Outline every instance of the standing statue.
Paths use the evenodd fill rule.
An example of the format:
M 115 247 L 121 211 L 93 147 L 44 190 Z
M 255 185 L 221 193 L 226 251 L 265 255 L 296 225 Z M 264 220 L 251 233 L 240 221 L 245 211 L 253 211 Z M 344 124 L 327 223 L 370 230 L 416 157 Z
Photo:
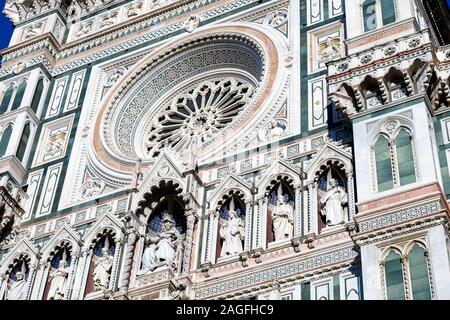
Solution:
M 347 195 L 343 188 L 339 186 L 335 179 L 329 178 L 329 186 L 325 195 L 320 199 L 321 211 L 322 215 L 326 218 L 326 223 L 328 226 L 332 226 L 340 224 L 344 222 L 344 211 L 343 206 L 347 204 Z
M 26 276 L 26 266 L 24 260 L 22 263 L 21 270 L 16 272 L 15 276 L 17 280 L 9 279 L 13 282 L 12 283 L 7 291 L 5 296 L 5 300 L 24 300 L 24 296 L 25 290 L 24 290 L 26 283 L 25 274 Z
M 142 261 L 142 267 L 139 274 L 143 274 L 149 271 L 153 271 L 159 267 L 167 265 L 172 268 L 176 268 L 177 263 L 176 258 L 177 244 L 180 238 L 180 234 L 175 227 L 173 218 L 169 213 L 165 212 L 162 217 L 163 229 L 160 233 L 155 236 L 150 235 L 146 239 L 146 247 L 143 254 Z
M 10 223 L 10 222 L 14 220 L 14 213 L 13 209 L 10 205 L 6 204 L 4 204 L 2 205 L 4 212 L 2 216 L 1 215 L 0 224 L 0 232 L 7 227 Z M 0 209 L 1 211 L 1 206 Z
M 94 286 L 95 290 L 100 290 L 108 288 L 110 278 L 113 262 L 113 257 L 109 255 L 109 251 L 108 238 L 106 238 L 105 242 L 105 246 L 101 249 L 102 255 L 95 263 L 95 268 L 93 273 L 94 281 Z
M 294 210 L 293 206 L 286 202 L 285 198 L 282 192 L 282 187 L 280 183 L 277 194 L 277 205 L 273 208 L 272 213 L 272 222 L 275 241 L 278 241 L 290 238 L 293 236 L 293 230 Z
M 243 243 L 245 232 L 245 225 L 243 220 L 237 216 L 235 209 L 234 199 L 232 198 L 230 203 L 228 215 L 228 220 L 223 223 L 220 229 L 220 235 L 223 240 L 221 254 L 220 256 L 223 257 L 228 255 L 232 255 L 243 251 Z
M 52 271 L 49 276 L 51 280 L 50 288 L 48 294 L 48 300 L 63 300 L 66 289 L 67 280 L 69 271 L 67 267 L 66 255 L 66 251 L 64 251 L 62 259 L 59 262 L 58 268 Z

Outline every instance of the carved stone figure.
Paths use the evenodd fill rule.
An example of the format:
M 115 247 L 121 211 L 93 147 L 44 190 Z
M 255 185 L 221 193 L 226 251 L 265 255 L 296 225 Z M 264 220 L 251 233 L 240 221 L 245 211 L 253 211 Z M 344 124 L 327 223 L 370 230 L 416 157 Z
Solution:
M 243 220 L 237 216 L 235 209 L 234 199 L 231 199 L 228 215 L 228 220 L 223 223 L 220 229 L 220 235 L 223 240 L 221 252 L 220 256 L 222 257 L 239 253 L 243 251 L 243 242 L 245 234 L 245 225 Z
M 190 33 L 194 31 L 199 25 L 201 21 L 199 16 L 193 15 L 185 22 L 184 27 L 185 25 L 185 30 Z
M 21 300 L 25 299 L 24 294 L 25 294 L 25 290 L 24 290 L 26 282 L 25 276 L 26 272 L 26 269 L 25 262 L 22 262 L 22 266 L 20 271 L 17 271 L 15 275 L 16 279 L 15 281 L 11 278 L 10 277 L 11 284 L 7 290 L 5 296 L 5 300 Z
M 168 266 L 175 269 L 177 265 L 176 258 L 177 245 L 180 238 L 180 234 L 174 226 L 174 221 L 172 217 L 169 213 L 164 213 L 162 218 L 163 230 L 155 236 L 149 235 L 146 239 L 146 247 L 142 259 L 142 267 L 139 273 L 142 274 L 152 271 L 162 266 Z
M 293 230 L 294 210 L 293 206 L 287 203 L 283 194 L 282 193 L 282 188 L 280 183 L 277 194 L 277 205 L 273 208 L 272 213 L 272 223 L 275 241 L 278 241 L 290 238 L 293 236 Z
M 119 14 L 116 12 L 111 12 L 102 17 L 100 22 L 99 24 L 99 28 L 104 28 L 102 27 L 110 26 L 114 24 L 117 16 Z
M 127 17 L 133 17 L 139 15 L 141 11 L 142 5 L 142 3 L 133 3 L 128 7 L 127 12 Z
M 48 140 L 45 151 L 45 156 L 49 156 L 51 157 L 61 152 L 64 146 L 67 134 L 67 132 L 61 132 L 54 135 L 51 135 L 48 139 Z
M 64 258 L 59 261 L 59 267 L 51 272 L 49 276 L 51 280 L 50 288 L 48 294 L 48 300 L 63 300 L 66 289 L 68 275 L 69 271 L 67 267 L 67 262 Z
M 86 35 L 91 32 L 93 24 L 93 21 L 87 21 L 89 22 L 81 23 L 76 33 L 76 36 L 79 37 Z
M 7 204 L 3 204 L 4 208 L 4 213 L 2 217 L 1 215 L 0 226 L 0 232 L 12 221 L 14 220 L 14 212 L 12 207 Z
M 324 43 L 319 44 L 318 55 L 320 61 L 326 62 L 331 60 L 334 58 L 339 57 L 341 52 L 341 48 L 340 39 L 336 38 L 330 39 L 332 38 L 328 38 Z
M 95 268 L 93 273 L 94 281 L 94 286 L 95 290 L 103 290 L 108 288 L 111 273 L 113 262 L 113 257 L 109 255 L 109 250 L 107 245 L 105 243 L 105 247 L 101 249 L 102 255 L 95 263 Z
M 42 33 L 43 22 L 39 22 L 39 23 L 34 24 L 25 29 L 24 35 L 24 39 L 32 38 L 33 37 L 41 33 Z
M 339 186 L 335 179 L 330 179 L 328 189 L 325 195 L 320 199 L 321 211 L 322 215 L 326 218 L 326 224 L 329 226 L 337 225 L 344 222 L 344 210 L 343 206 L 347 204 L 347 195 L 343 188 Z
M 83 199 L 96 195 L 100 193 L 104 190 L 105 186 L 104 182 L 97 178 L 92 178 L 88 180 L 81 186 L 80 191 L 80 198 Z

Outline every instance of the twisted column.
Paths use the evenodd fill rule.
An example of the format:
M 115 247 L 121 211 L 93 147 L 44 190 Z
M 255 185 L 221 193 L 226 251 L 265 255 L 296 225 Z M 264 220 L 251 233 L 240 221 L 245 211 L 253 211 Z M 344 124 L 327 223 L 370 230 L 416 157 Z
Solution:
M 120 291 L 124 291 L 128 290 L 128 286 L 129 286 L 133 260 L 134 252 L 136 245 L 136 244 L 138 237 L 135 232 L 131 231 L 128 235 L 128 237 L 126 245 L 124 251 L 125 249 L 125 260 L 122 271 L 121 278 Z
M 193 235 L 196 218 L 195 215 L 192 210 L 188 212 L 187 217 L 187 225 L 185 241 L 185 246 L 183 254 L 183 263 L 182 274 L 184 275 L 189 273 L 190 265 L 190 264 L 192 253 Z

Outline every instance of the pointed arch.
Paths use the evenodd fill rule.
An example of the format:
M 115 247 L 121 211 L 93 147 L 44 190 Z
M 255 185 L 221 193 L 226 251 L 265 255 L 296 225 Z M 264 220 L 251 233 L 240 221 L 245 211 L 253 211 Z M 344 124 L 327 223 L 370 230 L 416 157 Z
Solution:
M 17 88 L 11 109 L 11 110 L 15 110 L 19 108 L 21 106 L 24 94 L 27 86 L 27 82 L 26 80 L 22 80 L 18 86 Z
M 10 138 L 12 133 L 13 128 L 13 124 L 8 124 L 7 123 L 6 128 L 3 129 L 2 132 L 0 140 L 0 157 L 3 157 L 5 154 L 7 150 L 9 143 Z
M 376 174 L 377 188 L 378 192 L 380 192 L 394 188 L 393 178 L 391 157 L 389 140 L 384 134 L 380 134 L 374 145 L 375 160 Z
M 0 107 L 0 114 L 1 114 L 5 113 L 8 109 L 12 99 L 14 92 L 14 85 L 12 84 L 7 87 L 7 88 L 3 93 L 1 102 Z

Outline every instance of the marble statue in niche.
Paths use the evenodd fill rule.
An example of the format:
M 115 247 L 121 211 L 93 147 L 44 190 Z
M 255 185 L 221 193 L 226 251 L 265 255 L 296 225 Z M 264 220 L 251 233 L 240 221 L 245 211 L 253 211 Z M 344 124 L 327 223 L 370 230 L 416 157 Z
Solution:
M 282 185 L 280 184 L 278 188 L 277 195 L 277 200 L 276 205 L 272 211 L 272 222 L 274 237 L 274 241 L 279 241 L 291 238 L 293 235 L 294 207 L 290 205 L 285 197 L 282 192 Z
M 51 271 L 49 275 L 50 281 L 50 286 L 48 294 L 48 300 L 63 300 L 67 285 L 67 280 L 69 272 L 67 258 L 66 250 L 64 250 L 61 259 L 58 263 L 58 268 Z
M 328 183 L 328 187 L 325 195 L 320 199 L 321 213 L 325 218 L 327 226 L 332 226 L 344 223 L 344 207 L 347 203 L 347 195 L 344 189 L 340 187 L 336 179 L 331 178 Z
M 21 300 L 25 299 L 25 293 L 26 277 L 27 271 L 26 264 L 23 260 L 20 269 L 16 269 L 14 274 L 14 270 L 13 268 L 12 273 L 9 278 L 9 281 L 4 281 L 6 282 L 4 288 L 2 288 L 0 296 L 5 300 Z M 9 284 L 9 289 L 8 287 Z
M 171 268 L 177 268 L 176 254 L 178 249 L 178 245 L 181 235 L 175 227 L 174 219 L 167 211 L 162 214 L 162 220 L 163 227 L 162 231 L 157 234 L 151 234 L 152 232 L 146 237 L 146 245 L 142 259 L 142 267 L 139 274 L 144 274 L 148 272 L 151 272 L 162 266 L 168 266 Z
M 222 243 L 222 247 L 220 256 L 222 257 L 239 253 L 243 251 L 243 242 L 245 234 L 245 223 L 237 214 L 235 207 L 234 199 L 232 198 L 229 205 L 228 220 L 224 222 L 220 228 L 220 236 L 223 241 Z
M 94 285 L 94 290 L 102 290 L 107 289 L 109 284 L 113 263 L 113 258 L 109 252 L 109 242 L 108 237 L 106 237 L 104 246 L 101 250 L 101 255 L 95 263 L 95 268 L 93 273 Z

